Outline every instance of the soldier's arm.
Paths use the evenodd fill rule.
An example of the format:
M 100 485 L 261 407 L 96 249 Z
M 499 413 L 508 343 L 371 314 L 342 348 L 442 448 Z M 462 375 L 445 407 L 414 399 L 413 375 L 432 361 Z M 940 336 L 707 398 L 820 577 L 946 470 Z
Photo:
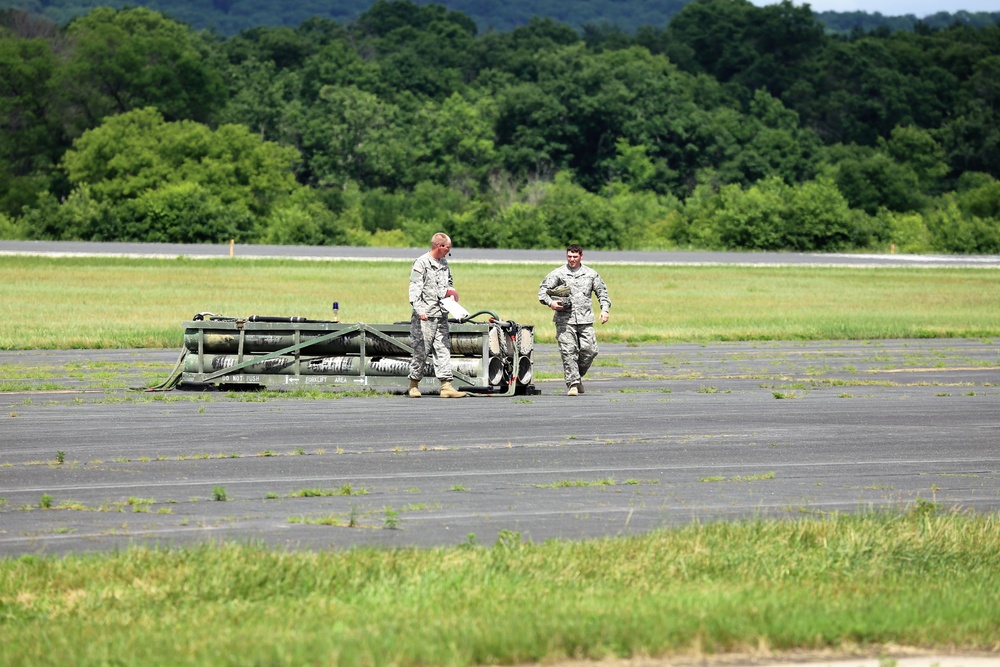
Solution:
M 597 275 L 594 280 L 593 289 L 597 297 L 601 307 L 602 314 L 609 312 L 612 304 L 609 295 L 606 285 L 600 275 Z
M 419 315 L 425 315 L 427 310 L 422 298 L 425 275 L 420 269 L 417 264 L 414 264 L 410 276 L 408 292 L 409 297 L 409 301 L 414 311 Z

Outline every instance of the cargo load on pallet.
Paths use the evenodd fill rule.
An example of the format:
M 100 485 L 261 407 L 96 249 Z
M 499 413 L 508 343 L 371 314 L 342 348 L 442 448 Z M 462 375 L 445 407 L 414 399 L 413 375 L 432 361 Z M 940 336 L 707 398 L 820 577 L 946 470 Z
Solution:
M 345 323 L 296 317 L 251 315 L 245 319 L 201 312 L 184 323 L 184 349 L 170 380 L 156 389 L 241 386 L 294 389 L 309 388 L 407 388 L 410 365 L 409 322 L 385 324 Z M 533 327 L 501 319 L 489 311 L 483 311 L 450 321 L 451 367 L 454 387 L 476 394 L 491 395 L 539 394 L 532 383 Z M 438 385 L 430 358 L 423 374 L 429 391 Z M 472 321 L 481 315 L 487 318 L 482 322 Z

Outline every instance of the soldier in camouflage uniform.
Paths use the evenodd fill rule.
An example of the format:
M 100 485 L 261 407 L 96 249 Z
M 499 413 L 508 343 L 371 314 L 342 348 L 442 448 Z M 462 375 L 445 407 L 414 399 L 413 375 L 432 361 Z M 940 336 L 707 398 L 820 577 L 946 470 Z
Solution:
M 598 353 L 598 348 L 594 326 L 595 316 L 592 307 L 592 295 L 596 295 L 601 307 L 600 320 L 602 324 L 608 322 L 611 303 L 605 282 L 596 271 L 582 264 L 583 250 L 579 244 L 570 244 L 566 250 L 567 263 L 549 273 L 540 284 L 538 298 L 540 302 L 555 311 L 553 318 L 556 327 L 557 341 L 562 359 L 565 380 L 568 390 L 567 395 L 574 396 L 584 393 L 582 378 L 587 372 Z
M 418 385 L 423 376 L 428 353 L 432 356 L 435 373 L 441 384 L 440 396 L 444 398 L 462 398 L 467 392 L 456 391 L 452 385 L 453 375 L 450 363 L 450 332 L 447 312 L 441 302 L 449 295 L 458 301 L 458 295 L 453 286 L 453 278 L 446 258 L 452 246 L 451 240 L 445 233 L 437 233 L 432 237 L 430 250 L 415 260 L 411 270 L 408 294 L 412 309 L 410 335 L 410 344 L 413 349 L 410 367 L 408 397 L 421 397 Z

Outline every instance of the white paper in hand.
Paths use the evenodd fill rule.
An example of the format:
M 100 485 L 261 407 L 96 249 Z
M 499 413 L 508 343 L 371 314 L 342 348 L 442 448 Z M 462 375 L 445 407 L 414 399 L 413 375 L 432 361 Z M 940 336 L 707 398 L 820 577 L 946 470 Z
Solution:
M 470 312 L 457 302 L 454 298 L 449 296 L 442 300 L 442 304 L 452 318 L 459 319 L 464 319 L 470 316 Z

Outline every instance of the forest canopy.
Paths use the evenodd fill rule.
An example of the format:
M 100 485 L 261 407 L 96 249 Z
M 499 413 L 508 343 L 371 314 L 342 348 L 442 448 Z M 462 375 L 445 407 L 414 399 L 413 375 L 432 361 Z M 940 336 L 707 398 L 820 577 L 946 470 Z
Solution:
M 145 7 L 93 9 L 63 25 L 20 9 L 0 12 L 0 238 L 424 246 L 432 231 L 444 230 L 464 246 L 546 248 L 577 241 L 592 249 L 704 248 L 829 251 L 894 248 L 897 252 L 997 253 L 1000 242 L 1000 25 L 963 25 L 831 34 L 809 8 L 783 3 L 759 8 L 744 0 L 699 0 L 683 6 L 665 26 L 643 25 L 630 32 L 608 24 L 583 28 L 539 16 L 509 31 L 482 30 L 469 15 L 435 4 L 379 0 L 353 20 L 312 17 L 292 26 L 258 26 L 224 37 Z
M 294 27 L 312 18 L 329 19 L 343 24 L 355 22 L 375 4 L 376 0 L 297 0 L 293 2 L 271 2 L 260 0 L 145 0 L 138 2 L 127 0 L 0 0 L 0 9 L 16 9 L 47 18 L 60 25 L 102 6 L 120 9 L 139 6 L 154 10 L 200 30 L 210 30 L 226 37 L 257 27 Z M 581 31 L 589 27 L 612 28 L 632 34 L 639 28 L 651 26 L 664 27 L 690 0 L 563 0 L 543 2 L 536 0 L 447 0 L 439 4 L 470 17 L 481 32 L 493 31 L 504 32 L 527 25 L 535 18 L 548 18 Z M 819 12 L 815 15 L 829 33 L 848 33 L 855 30 L 913 30 L 919 25 L 934 28 L 946 28 L 956 23 L 976 27 L 1000 23 L 1000 12 L 971 12 L 960 10 L 919 16 L 912 14 L 885 16 L 878 12 Z M 432 4 L 427 0 L 420 0 L 417 5 Z

